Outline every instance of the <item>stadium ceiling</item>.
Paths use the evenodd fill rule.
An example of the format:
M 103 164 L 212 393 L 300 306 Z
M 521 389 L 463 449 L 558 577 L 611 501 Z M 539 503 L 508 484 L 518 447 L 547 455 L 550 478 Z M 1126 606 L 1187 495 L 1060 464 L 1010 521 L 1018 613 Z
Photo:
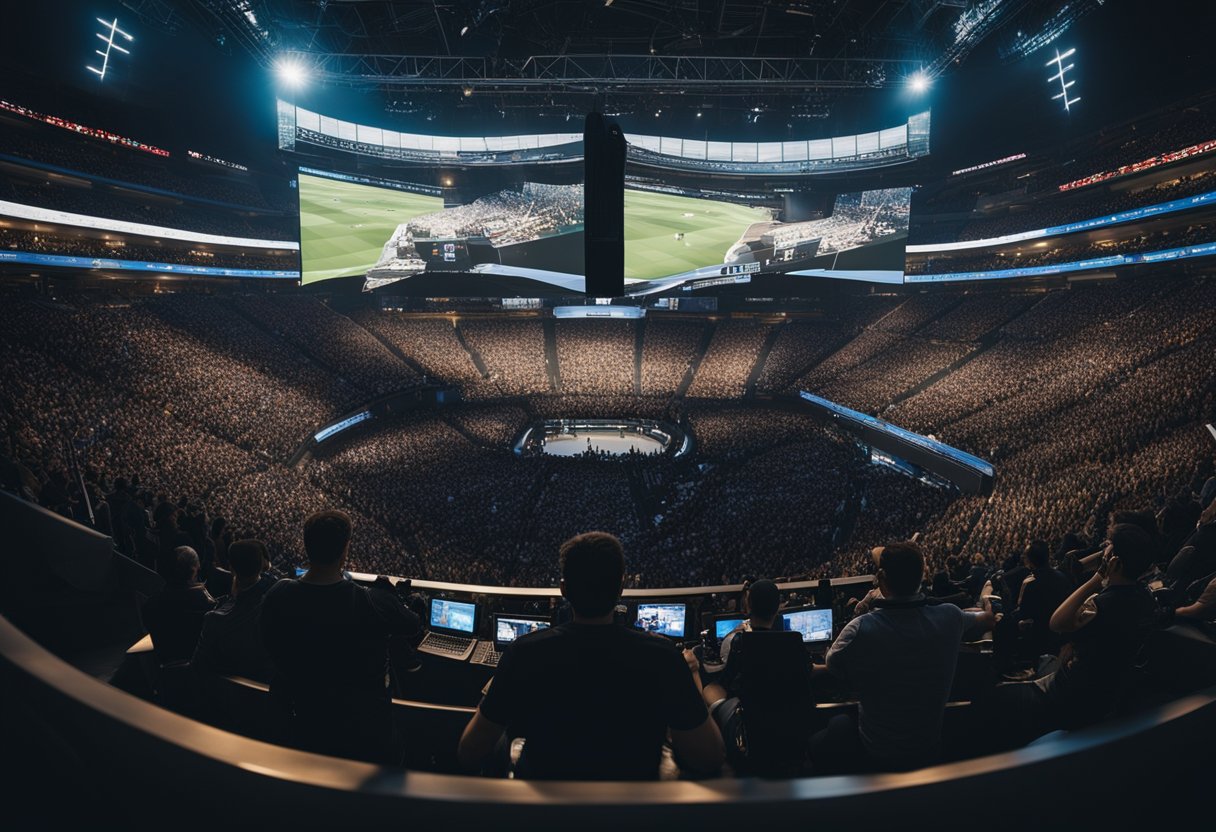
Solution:
M 661 92 L 676 85 L 727 90 L 793 88 L 806 91 L 872 88 L 901 83 L 917 69 L 931 78 L 961 62 L 977 45 L 1018 15 L 1059 5 L 1045 0 L 180 0 L 174 5 L 223 39 L 240 44 L 266 65 L 290 52 L 326 83 L 371 85 L 384 87 L 457 86 L 474 82 L 501 90 L 624 89 Z M 128 6 L 148 6 L 148 1 L 126 0 Z

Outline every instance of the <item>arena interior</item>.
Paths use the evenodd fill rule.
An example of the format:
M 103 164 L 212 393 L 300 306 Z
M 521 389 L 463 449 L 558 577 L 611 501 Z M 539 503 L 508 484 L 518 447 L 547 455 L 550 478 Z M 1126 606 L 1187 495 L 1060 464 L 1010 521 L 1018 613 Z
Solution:
M 1216 720 L 1216 78 L 1209 9 L 1171 0 L 1148 9 L 1124 0 L 763 0 L 161 0 L 14 7 L 4 32 L 0 89 L 0 665 L 4 827 L 383 828 L 385 824 L 687 828 L 748 824 L 1136 828 L 1204 816 Z M 623 146 L 614 201 L 604 200 L 596 134 L 587 113 L 600 113 Z M 612 298 L 585 293 L 612 263 Z

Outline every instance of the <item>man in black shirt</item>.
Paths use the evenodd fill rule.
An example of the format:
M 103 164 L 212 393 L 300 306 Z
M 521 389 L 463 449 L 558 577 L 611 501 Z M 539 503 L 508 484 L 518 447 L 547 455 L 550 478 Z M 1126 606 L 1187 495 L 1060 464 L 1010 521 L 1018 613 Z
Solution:
M 198 579 L 200 562 L 195 551 L 187 545 L 174 549 L 172 561 L 166 567 L 166 584 L 162 589 L 150 597 L 143 607 L 142 616 L 151 636 L 157 662 L 162 665 L 177 661 L 188 660 L 193 653 L 202 627 L 204 615 L 215 606 L 215 601 Z
M 1049 624 L 1053 632 L 1071 635 L 1069 655 L 1062 657 L 1060 669 L 1043 680 L 1041 686 L 1054 719 L 1064 728 L 1080 727 L 1103 719 L 1115 700 L 1151 625 L 1156 606 L 1153 596 L 1138 578 L 1153 565 L 1155 541 L 1143 530 L 1130 524 L 1118 524 L 1110 531 L 1099 571 L 1062 603 L 1052 615 Z
M 478 770 L 491 754 L 505 731 L 527 739 L 517 774 L 534 779 L 619 780 L 656 779 L 664 739 L 669 728 L 677 760 L 684 769 L 698 773 L 716 772 L 724 757 L 721 737 L 702 700 L 699 678 L 669 640 L 613 623 L 613 615 L 625 575 L 623 551 L 615 536 L 592 531 L 566 541 L 560 549 L 561 591 L 573 609 L 573 621 L 519 638 L 504 655 L 488 693 L 465 730 L 458 751 L 465 768 Z
M 299 580 L 283 579 L 268 590 L 261 606 L 261 634 L 275 671 L 271 684 L 272 695 L 288 712 L 293 743 L 308 750 L 377 762 L 392 762 L 391 701 L 386 681 L 390 635 L 416 639 L 420 634 L 420 620 L 400 602 L 386 578 L 381 578 L 368 590 L 343 576 L 353 526 L 348 516 L 339 511 L 321 511 L 309 517 L 304 524 L 304 545 L 310 566 Z
M 1066 575 L 1050 565 L 1050 549 L 1044 541 L 1033 541 L 1025 550 L 1022 557 L 1022 565 L 1029 572 L 1016 590 L 1017 595 L 1015 607 L 994 627 L 994 648 L 1004 668 L 1016 659 L 1035 660 L 1043 653 L 1054 652 L 1059 644 L 1059 637 L 1050 630 L 1049 622 L 1053 613 L 1069 595 L 1072 587 Z
M 233 571 L 230 593 L 218 599 L 216 608 L 204 615 L 202 631 L 192 661 L 194 669 L 214 675 L 234 675 L 265 682 L 270 681 L 270 661 L 260 635 L 259 618 L 264 597 L 275 581 L 263 572 L 267 557 L 265 543 L 251 539 L 234 542 L 229 548 L 229 561 Z
M 996 688 L 996 718 L 1005 722 L 1004 732 L 1022 732 L 1016 740 L 1022 743 L 1049 730 L 1082 728 L 1107 718 L 1121 693 L 1135 658 L 1152 623 L 1156 603 L 1151 593 L 1138 579 L 1155 562 L 1155 541 L 1139 526 L 1123 522 L 1111 528 L 1098 571 L 1060 604 L 1048 621 L 1052 632 L 1070 636 L 1070 643 L 1061 651 L 1059 669 L 1035 681 Z

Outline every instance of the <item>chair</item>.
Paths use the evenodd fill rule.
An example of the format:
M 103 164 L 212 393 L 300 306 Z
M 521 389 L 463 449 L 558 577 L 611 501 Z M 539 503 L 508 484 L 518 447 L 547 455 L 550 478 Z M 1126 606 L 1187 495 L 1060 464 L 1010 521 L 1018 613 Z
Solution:
M 740 707 L 745 735 L 743 758 L 736 767 L 751 775 L 771 777 L 786 777 L 799 775 L 805 762 L 807 745 L 814 714 L 814 707 L 810 684 L 810 662 L 799 633 L 782 631 L 754 631 L 737 633 L 731 651 L 738 651 Z

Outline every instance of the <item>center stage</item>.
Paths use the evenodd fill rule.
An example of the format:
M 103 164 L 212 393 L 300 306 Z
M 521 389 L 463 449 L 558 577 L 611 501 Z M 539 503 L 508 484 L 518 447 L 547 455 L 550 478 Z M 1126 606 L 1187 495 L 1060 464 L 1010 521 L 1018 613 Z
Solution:
M 541 448 L 543 453 L 558 456 L 577 456 L 588 451 L 601 452 L 613 455 L 622 455 L 634 452 L 646 454 L 663 452 L 666 448 L 664 443 L 648 435 L 625 431 L 623 437 L 619 430 L 602 430 L 590 429 L 573 434 L 563 433 L 547 436 Z
M 538 420 L 529 425 L 515 441 L 513 447 L 516 455 L 530 455 L 543 454 L 565 457 L 577 457 L 589 452 L 611 456 L 624 456 L 633 453 L 648 456 L 663 455 L 673 459 L 683 457 L 693 450 L 692 436 L 678 425 L 651 419 L 625 418 L 613 419 L 579 418 L 575 419 L 548 419 Z

